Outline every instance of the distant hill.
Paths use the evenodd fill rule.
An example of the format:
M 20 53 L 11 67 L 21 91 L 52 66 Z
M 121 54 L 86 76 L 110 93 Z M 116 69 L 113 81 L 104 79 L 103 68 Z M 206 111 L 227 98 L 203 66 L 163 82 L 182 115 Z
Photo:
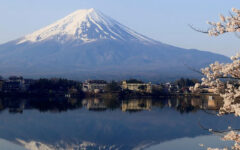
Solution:
M 79 10 L 50 25 L 35 32 L 13 41 L 0 45 L 0 74 L 5 75 L 22 75 L 28 77 L 65 77 L 75 79 L 87 79 L 91 78 L 98 79 L 121 79 L 133 77 L 156 81 L 157 80 L 172 80 L 181 77 L 200 77 L 197 73 L 190 70 L 187 66 L 197 69 L 204 67 L 215 61 L 228 62 L 229 58 L 222 55 L 216 54 L 210 52 L 195 50 L 190 50 L 176 47 L 161 43 L 138 33 L 121 24 L 109 17 L 94 9 L 87 9 L 85 10 Z

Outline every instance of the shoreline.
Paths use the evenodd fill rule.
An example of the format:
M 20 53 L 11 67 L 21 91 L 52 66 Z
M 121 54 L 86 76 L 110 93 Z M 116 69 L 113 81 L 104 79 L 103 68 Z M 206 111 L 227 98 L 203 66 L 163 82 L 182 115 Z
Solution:
M 51 94 L 47 93 L 38 93 L 18 92 L 0 92 L 0 98 L 16 97 L 19 98 L 80 98 L 78 99 L 91 98 L 110 99 L 154 99 L 173 98 L 205 98 L 208 96 L 219 97 L 221 96 L 211 93 L 203 93 L 197 94 L 189 93 L 191 94 L 177 93 L 172 93 L 161 95 L 157 95 L 146 93 L 138 93 L 134 92 L 128 95 L 124 94 L 120 92 L 104 93 L 96 93 L 98 94 L 93 93 L 89 93 L 73 94 L 73 95 L 66 93 L 55 93 Z

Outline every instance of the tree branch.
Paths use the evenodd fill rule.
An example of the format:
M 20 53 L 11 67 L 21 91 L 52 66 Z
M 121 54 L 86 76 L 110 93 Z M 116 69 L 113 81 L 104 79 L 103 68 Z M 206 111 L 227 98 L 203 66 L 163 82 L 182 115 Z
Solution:
M 202 72 L 196 69 L 191 67 L 184 63 L 184 67 L 185 66 L 192 71 L 198 73 L 202 75 L 204 75 Z
M 221 79 L 229 79 L 240 80 L 240 78 L 232 77 L 226 77 L 220 76 L 216 78 Z
M 240 131 L 240 129 L 234 129 L 220 130 L 222 131 L 218 130 L 215 130 L 211 129 L 211 131 L 209 129 L 209 128 L 204 127 L 200 122 L 199 120 L 198 122 L 199 126 L 203 129 L 208 131 L 213 133 L 225 133 L 231 131 Z
M 201 30 L 194 27 L 192 27 L 194 26 L 189 24 L 188 26 L 192 29 L 198 32 L 205 33 L 203 34 L 208 34 L 208 30 L 206 31 Z

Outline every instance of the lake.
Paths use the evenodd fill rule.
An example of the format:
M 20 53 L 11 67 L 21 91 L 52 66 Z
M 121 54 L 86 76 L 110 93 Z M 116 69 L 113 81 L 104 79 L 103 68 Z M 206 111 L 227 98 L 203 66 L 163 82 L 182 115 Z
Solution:
M 0 150 L 24 150 L 28 149 L 37 150 L 78 150 L 82 149 L 97 150 L 155 150 L 174 150 L 178 149 L 185 150 L 203 150 L 209 147 L 221 147 L 230 146 L 231 142 L 222 142 L 219 135 L 212 135 L 206 128 L 212 128 L 220 131 L 227 129 L 229 125 L 237 129 L 240 125 L 240 119 L 233 116 L 234 115 L 217 116 L 217 110 L 221 105 L 221 101 L 210 98 L 208 99 L 186 98 L 160 99 L 154 100 L 150 99 L 114 100 L 101 100 L 96 98 L 79 100 L 77 99 L 60 99 L 49 98 L 29 99 L 5 98 L 0 100 Z

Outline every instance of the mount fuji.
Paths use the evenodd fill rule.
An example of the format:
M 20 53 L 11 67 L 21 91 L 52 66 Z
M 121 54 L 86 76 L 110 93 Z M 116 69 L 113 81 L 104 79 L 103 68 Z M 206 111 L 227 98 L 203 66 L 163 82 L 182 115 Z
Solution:
M 11 41 L 4 44 L 0 45 L 0 74 L 5 76 L 10 75 L 22 75 L 28 77 L 65 77 L 75 79 L 86 79 L 90 78 L 103 79 L 122 79 L 132 77 L 155 80 L 174 79 L 180 77 L 195 77 L 199 75 L 190 70 L 185 64 L 193 68 L 198 69 L 206 66 L 215 61 L 228 62 L 230 59 L 222 55 L 197 50 L 180 48 L 165 44 L 152 39 L 140 34 L 98 11 L 94 9 L 86 9 L 84 10 L 78 10 L 54 23 L 37 31 L 16 40 Z

